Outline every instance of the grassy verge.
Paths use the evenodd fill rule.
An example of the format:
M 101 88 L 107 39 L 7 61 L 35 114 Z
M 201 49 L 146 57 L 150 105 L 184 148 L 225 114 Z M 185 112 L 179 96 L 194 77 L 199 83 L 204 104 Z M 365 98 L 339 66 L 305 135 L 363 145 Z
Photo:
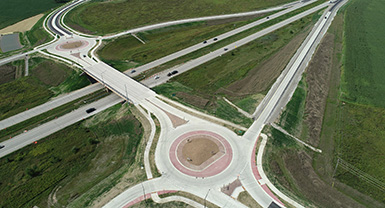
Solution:
M 206 207 L 213 208 L 220 208 L 214 204 L 210 202 L 206 201 L 206 203 L 205 204 L 205 200 L 195 195 L 186 192 L 180 191 L 176 191 L 178 192 L 168 194 L 160 195 L 160 197 L 165 197 L 175 195 L 184 197 L 190 199 L 199 203 L 203 205 L 207 204 L 206 205 Z
M 285 109 L 281 115 L 279 125 L 284 129 L 293 135 L 299 136 L 298 134 L 303 130 L 302 127 L 302 122 L 304 115 L 306 96 L 307 90 L 306 83 L 303 78 L 299 83 L 291 99 L 286 106 Z
M 4 141 L 17 135 L 23 133 L 23 131 L 29 130 L 34 128 L 42 124 L 50 121 L 56 118 L 66 114 L 88 103 L 92 102 L 105 96 L 109 95 L 109 93 L 103 90 L 99 91 L 70 102 L 51 110 L 19 123 L 0 131 L 0 141 Z
M 2 185 L 0 188 L 0 194 L 4 200 L 0 202 L 2 206 L 9 207 L 30 207 L 34 205 L 41 207 L 46 206 L 49 193 L 56 187 L 61 187 L 59 191 L 55 194 L 58 201 L 59 205 L 65 205 L 72 201 L 109 175 L 116 171 L 123 164 L 133 164 L 135 156 L 135 150 L 141 139 L 142 130 L 139 122 L 133 117 L 128 108 L 117 105 L 91 118 L 68 127 L 40 141 L 36 144 L 30 145 L 0 160 L 0 166 L 2 170 L 10 170 L 6 172 L 0 172 L 1 175 L 0 180 Z
M 160 124 L 157 118 L 153 115 L 151 115 L 152 119 L 153 119 L 156 126 L 156 130 L 154 138 L 151 146 L 149 155 L 150 159 L 151 172 L 152 172 L 154 178 L 159 177 L 161 176 L 161 172 L 160 174 L 159 172 L 156 165 L 155 158 L 155 152 L 156 148 L 160 135 L 161 127 L 160 129 Z
M 261 208 L 263 207 L 259 205 L 250 195 L 247 191 L 242 191 L 239 195 L 237 199 L 237 200 L 245 205 L 250 208 Z
M 65 19 L 66 24 L 81 31 L 94 34 L 104 34 L 116 32 L 145 25 L 173 20 L 184 19 L 193 17 L 208 16 L 254 10 L 284 3 L 290 2 L 292 0 L 276 0 L 272 1 L 256 0 L 252 1 L 248 0 L 232 1 L 228 0 L 222 1 L 188 0 L 178 1 L 180 0 L 173 0 L 163 3 L 156 1 L 144 0 L 146 1 L 135 0 L 131 1 L 99 2 L 93 2 L 82 5 L 69 12 Z M 109 18 L 110 22 L 102 21 Z
M 146 200 L 141 202 L 133 205 L 132 208 L 177 208 L 177 207 L 181 208 L 185 208 L 190 207 L 189 205 L 182 202 L 176 202 L 176 201 L 165 203 L 157 203 L 152 200 L 153 199 L 148 199 Z

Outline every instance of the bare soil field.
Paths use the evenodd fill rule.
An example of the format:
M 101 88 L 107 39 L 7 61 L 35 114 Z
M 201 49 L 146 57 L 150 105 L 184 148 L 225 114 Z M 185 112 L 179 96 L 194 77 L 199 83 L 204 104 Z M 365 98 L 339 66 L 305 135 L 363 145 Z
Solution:
M 260 93 L 268 90 L 273 83 L 283 70 L 286 65 L 294 54 L 307 35 L 310 30 L 310 26 L 308 29 L 294 37 L 288 44 L 280 49 L 280 51 L 275 54 L 271 57 L 255 68 L 249 71 L 246 77 L 231 84 L 224 90 L 218 90 L 231 96 L 254 94 Z
M 38 20 L 44 16 L 44 14 L 40 14 L 35 16 L 34 16 L 21 21 L 17 23 L 7 27 L 0 30 L 0 34 L 10 33 L 19 32 L 24 32 L 29 30 L 36 24 Z
M 202 164 L 202 163 L 206 161 L 213 156 L 219 151 L 219 147 L 214 142 L 209 139 L 205 138 L 193 138 L 185 144 L 182 151 L 183 155 L 183 158 L 188 161 L 192 164 L 198 166 Z

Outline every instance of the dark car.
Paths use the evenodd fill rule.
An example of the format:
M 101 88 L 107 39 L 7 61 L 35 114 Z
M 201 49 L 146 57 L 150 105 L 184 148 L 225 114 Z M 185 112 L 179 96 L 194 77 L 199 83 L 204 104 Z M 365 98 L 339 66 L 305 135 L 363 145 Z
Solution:
M 227 51 L 228 49 L 229 48 L 224 48 L 224 51 Z
M 203 43 L 204 44 L 208 43 L 207 42 L 206 39 Z
M 87 55 L 83 55 L 84 59 L 86 56 Z
M 216 41 L 219 39 L 215 38 L 212 40 Z
M 267 16 L 266 19 L 269 19 L 269 16 Z
M 96 110 L 95 108 L 90 108 L 85 111 L 88 113 L 90 113 Z
M 167 76 L 169 76 L 169 77 L 178 73 L 178 71 L 176 70 L 173 71 L 168 73 Z
M 0 149 L 4 148 L 6 146 L 4 145 L 0 145 Z
M 131 73 L 135 73 L 136 71 L 137 70 L 132 70 Z

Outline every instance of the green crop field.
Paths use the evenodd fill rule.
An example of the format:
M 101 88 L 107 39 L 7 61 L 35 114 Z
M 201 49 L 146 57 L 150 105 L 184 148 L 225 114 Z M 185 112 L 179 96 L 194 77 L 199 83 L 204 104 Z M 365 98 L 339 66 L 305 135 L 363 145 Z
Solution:
M 35 205 L 46 208 L 49 203 L 49 193 L 60 186 L 55 198 L 59 201 L 54 203 L 59 203 L 61 207 L 66 205 L 95 185 L 117 170 L 123 165 L 127 164 L 132 165 L 135 161 L 136 150 L 141 139 L 143 130 L 140 124 L 125 106 L 117 105 L 109 109 L 84 121 L 77 123 L 24 148 L 5 157 L 0 159 L 0 169 L 5 171 L 0 171 L 0 195 L 2 199 L 0 202 L 0 207 L 31 207 Z M 49 208 L 54 205 L 48 205 Z
M 385 1 L 367 0 L 368 1 L 359 0 L 353 0 L 350 4 L 346 15 L 345 26 L 345 55 L 343 77 L 343 87 L 344 99 L 349 101 L 381 107 L 385 107 L 385 98 L 384 94 L 385 90 L 385 72 L 384 67 L 385 47 L 383 47 L 385 39 L 385 28 L 383 21 L 385 18 L 385 13 L 380 9 L 385 7 Z
M 354 0 L 347 6 L 345 19 L 344 64 L 341 83 L 342 92 L 342 100 L 344 104 L 339 106 L 340 119 L 338 117 L 340 124 L 336 128 L 336 141 L 339 146 L 338 151 L 339 156 L 346 161 L 360 170 L 381 181 L 385 185 L 385 159 L 384 155 L 385 149 L 385 128 L 383 124 L 385 123 L 385 65 L 384 61 L 385 53 L 385 48 L 382 46 L 385 41 L 385 27 L 381 22 L 385 18 L 385 14 L 382 9 L 385 7 L 385 1 L 369 0 Z M 385 203 L 384 192 L 354 175 L 350 172 L 339 167 L 338 176 L 341 181 L 382 202 Z
M 152 24 L 166 21 L 197 17 L 232 13 L 250 11 L 273 6 L 293 1 L 291 0 L 240 0 L 236 1 L 228 0 L 215 1 L 203 0 L 170 0 L 166 1 L 162 0 L 132 0 L 130 1 L 120 1 L 104 2 L 96 1 L 82 5 L 74 9 L 66 16 L 65 21 L 68 25 L 74 28 L 85 32 L 97 34 L 103 34 L 116 32 L 144 25 Z M 110 21 L 105 21 L 107 19 Z
M 8 26 L 18 22 L 22 20 L 44 12 L 48 11 L 53 8 L 54 8 L 59 6 L 63 4 L 58 3 L 54 0 L 32 0 L 34 1 L 26 0 L 0 0 L 0 29 Z

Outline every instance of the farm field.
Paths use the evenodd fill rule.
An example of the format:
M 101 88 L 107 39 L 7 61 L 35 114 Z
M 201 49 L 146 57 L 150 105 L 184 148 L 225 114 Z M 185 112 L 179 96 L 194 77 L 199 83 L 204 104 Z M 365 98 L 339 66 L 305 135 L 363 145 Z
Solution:
M 8 26 L 18 22 L 22 20 L 50 10 L 59 6 L 63 3 L 58 3 L 54 0 L 36 0 L 32 1 L 24 0 L 0 0 L 0 29 Z
M 105 34 L 117 32 L 145 25 L 174 20 L 196 17 L 235 13 L 256 10 L 281 4 L 290 2 L 293 0 L 275 0 L 271 1 L 259 0 L 245 0 L 233 1 L 229 0 L 219 1 L 195 0 L 167 0 L 169 1 L 158 0 L 154 1 L 150 0 L 142 0 L 122 1 L 118 0 L 110 2 L 95 2 L 87 3 L 76 8 L 69 13 L 65 19 L 66 24 L 73 28 L 82 32 L 93 34 Z M 106 19 L 111 21 L 104 21 Z
M 79 122 L 41 140 L 5 157 L 0 159 L 0 166 L 2 170 L 9 170 L 1 172 L 0 183 L 0 193 L 1 199 L 0 206 L 7 207 L 31 207 L 35 205 L 40 207 L 65 206 L 74 201 L 85 193 L 92 187 L 122 167 L 126 168 L 131 165 L 136 164 L 136 150 L 141 141 L 143 130 L 139 121 L 135 119 L 128 107 L 118 104 L 84 121 Z M 82 203 L 81 208 L 87 205 Z
M 22 77 L 24 72 L 24 68 L 21 69 L 19 78 L 15 79 L 10 76 L 6 82 L 6 83 L 0 85 L 0 98 L 2 101 L 0 104 L 0 119 L 6 118 L 38 105 L 44 103 L 54 96 L 81 88 L 89 84 L 89 80 L 83 76 L 79 76 L 80 72 L 77 72 L 65 65 L 61 64 L 42 58 L 30 58 L 30 76 Z M 11 67 L 9 74 L 16 69 Z

